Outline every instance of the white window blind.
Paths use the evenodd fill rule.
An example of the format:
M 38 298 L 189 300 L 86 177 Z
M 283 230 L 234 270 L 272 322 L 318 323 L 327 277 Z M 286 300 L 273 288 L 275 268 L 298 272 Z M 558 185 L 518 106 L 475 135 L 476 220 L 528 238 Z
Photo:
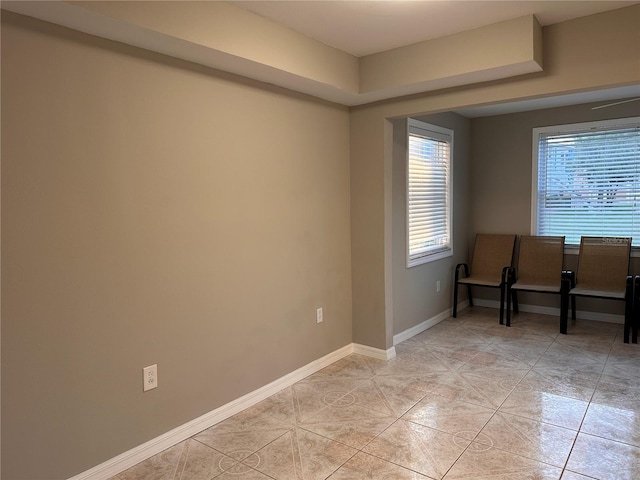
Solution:
M 453 131 L 415 120 L 409 119 L 409 138 L 407 180 L 407 265 L 412 266 L 452 255 L 451 222 L 451 160 Z
M 633 237 L 633 245 L 640 246 L 640 117 L 534 129 L 534 181 L 533 222 L 533 231 L 539 235 L 566 235 L 566 244 L 579 245 L 581 236 L 606 236 Z

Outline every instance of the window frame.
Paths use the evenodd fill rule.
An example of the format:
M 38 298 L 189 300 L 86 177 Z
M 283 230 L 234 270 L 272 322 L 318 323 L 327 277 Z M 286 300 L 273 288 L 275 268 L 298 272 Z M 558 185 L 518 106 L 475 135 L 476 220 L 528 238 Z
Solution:
M 410 268 L 453 256 L 453 166 L 454 144 L 454 130 L 428 123 L 412 118 L 407 118 L 407 144 L 405 164 L 406 168 L 405 201 L 405 216 L 406 268 Z M 447 142 L 449 149 L 447 161 L 447 168 L 448 172 L 445 204 L 448 242 L 448 246 L 439 250 L 412 256 L 410 248 L 410 237 L 411 233 L 410 218 L 410 198 L 409 194 L 410 176 L 410 138 L 413 133 L 435 140 Z
M 539 160 L 540 138 L 542 134 L 550 133 L 561 134 L 586 132 L 596 130 L 610 130 L 614 127 L 625 128 L 635 124 L 640 126 L 640 117 L 625 117 L 616 119 L 592 121 L 532 128 L 532 177 L 531 200 L 531 235 L 540 235 L 538 228 L 538 195 L 539 191 L 538 184 L 540 158 Z M 567 243 L 565 246 L 565 253 L 573 254 L 577 254 L 579 250 L 579 244 Z M 632 247 L 633 256 L 640 256 L 639 246 Z M 634 240 L 640 240 L 640 238 Z

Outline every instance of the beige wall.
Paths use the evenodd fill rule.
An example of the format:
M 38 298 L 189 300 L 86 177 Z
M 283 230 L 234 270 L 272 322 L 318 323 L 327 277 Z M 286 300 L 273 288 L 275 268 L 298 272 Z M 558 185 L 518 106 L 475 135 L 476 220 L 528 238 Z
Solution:
M 636 116 L 640 116 L 640 103 L 636 102 L 619 105 L 608 108 L 592 110 L 591 106 L 602 105 L 603 101 L 597 103 L 480 118 L 471 120 L 471 148 L 473 155 L 471 166 L 471 196 L 473 200 L 470 206 L 470 236 L 480 232 L 531 234 L 532 143 L 532 128 L 539 127 Z M 600 303 L 581 299 L 578 309 L 611 312 L 612 307 L 619 314 L 624 313 L 622 304 L 608 302 L 604 305 Z M 522 294 L 521 302 L 560 307 L 558 296 L 527 294 Z M 498 300 L 498 293 L 493 289 L 476 289 L 476 295 L 481 298 Z M 577 268 L 577 255 L 567 255 L 565 262 L 567 268 Z M 634 262 L 632 273 L 640 273 Z
M 444 112 L 468 106 L 640 83 L 639 5 L 544 28 L 544 73 L 419 95 L 348 110 L 248 80 L 2 12 L 2 420 L 3 478 L 63 478 L 76 474 L 259 387 L 352 341 L 379 348 L 392 347 L 393 335 L 441 308 L 439 297 L 432 302 L 397 307 L 414 313 L 394 323 L 394 286 L 393 118 Z M 141 391 L 141 368 L 158 362 L 160 388 L 144 395 Z M 454 258 L 440 272 L 426 266 L 425 290 L 439 275 L 452 274 Z M 464 199 L 453 198 L 459 217 L 457 241 L 464 242 Z M 325 323 L 316 326 L 314 315 L 317 306 L 325 307 Z
M 384 349 L 391 347 L 391 333 L 385 324 L 385 260 L 384 256 L 385 234 L 384 212 L 385 172 L 381 163 L 375 158 L 381 156 L 385 148 L 385 137 L 392 133 L 392 125 L 381 118 L 362 116 L 357 111 L 350 116 L 350 146 L 351 174 L 350 178 L 351 198 L 351 227 L 352 241 L 351 245 L 352 265 L 358 265 L 363 268 L 352 269 L 353 314 L 359 316 L 359 322 L 353 324 L 353 339 L 358 343 Z M 367 151 L 373 158 L 360 154 Z
M 3 12 L 2 22 L 2 479 L 66 478 L 79 473 L 228 402 L 352 342 L 349 199 L 349 117 L 346 109 L 183 62 Z M 142 394 L 142 367 L 158 363 L 159 389 Z M 315 308 L 324 306 L 324 324 L 315 323 Z
M 542 71 L 542 55 L 541 28 L 534 14 L 522 17 L 508 20 L 475 29 L 417 43 L 370 55 L 361 58 L 361 72 L 360 83 L 362 93 L 387 88 L 393 89 L 408 85 L 419 85 L 423 89 L 414 91 L 424 91 L 510 77 L 527 73 Z
M 275 23 L 266 18 L 226 2 L 216 1 L 193 1 L 188 3 L 165 1 L 120 2 L 114 1 L 73 1 L 73 5 L 121 22 L 129 28 L 141 27 L 146 30 L 181 40 L 211 50 L 211 58 L 229 55 L 234 59 L 225 65 L 230 66 L 243 60 L 307 79 L 316 82 L 323 83 L 348 92 L 357 92 L 359 88 L 359 61 L 354 56 Z
M 353 328 L 354 342 L 385 348 L 391 348 L 394 328 L 390 312 L 393 308 L 393 293 L 391 288 L 385 288 L 393 268 L 393 250 L 390 233 L 392 221 L 391 173 L 393 168 L 393 156 L 390 148 L 385 148 L 385 137 L 389 143 L 392 138 L 387 134 L 389 119 L 448 111 L 464 107 L 623 86 L 640 83 L 640 31 L 637 27 L 640 16 L 640 5 L 586 17 L 543 28 L 544 72 L 516 77 L 511 79 L 446 90 L 353 108 L 351 112 L 351 214 L 353 302 Z M 425 285 L 424 289 L 431 289 L 431 285 Z
M 394 120 L 393 183 L 393 204 L 392 217 L 393 233 L 392 242 L 393 274 L 392 293 L 393 315 L 393 334 L 397 335 L 451 308 L 453 277 L 453 266 L 467 260 L 468 241 L 469 207 L 470 200 L 469 191 L 470 120 L 454 113 L 443 113 L 417 117 L 418 120 L 454 130 L 454 137 L 452 167 L 452 176 L 454 196 L 453 201 L 452 231 L 453 239 L 453 256 L 410 268 L 406 268 L 406 168 L 407 138 L 406 119 Z M 436 281 L 441 281 L 441 291 L 436 293 Z

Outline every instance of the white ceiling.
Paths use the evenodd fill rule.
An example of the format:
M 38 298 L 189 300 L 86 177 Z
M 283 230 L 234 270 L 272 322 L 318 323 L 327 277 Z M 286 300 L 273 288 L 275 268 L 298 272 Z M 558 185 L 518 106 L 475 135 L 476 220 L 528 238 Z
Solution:
M 230 0 L 234 4 L 293 30 L 356 56 L 364 56 L 464 31 L 531 14 L 535 14 L 542 27 L 581 17 L 640 3 L 640 0 L 625 1 L 603 0 L 596 1 L 574 0 L 529 1 L 521 0 L 291 0 L 265 0 L 243 1 Z M 500 104 L 487 105 L 464 109 L 457 112 L 468 117 L 475 117 L 517 112 L 600 101 L 604 103 L 614 99 L 640 96 L 640 84 L 627 87 Z
M 535 14 L 542 26 L 640 3 L 640 0 L 624 1 L 508 1 L 460 0 L 451 1 L 437 0 L 381 0 L 357 1 L 345 0 L 277 1 L 265 0 L 261 1 L 231 1 L 236 5 L 267 18 L 281 25 L 356 56 L 363 56 L 427 40 L 452 34 L 531 14 Z

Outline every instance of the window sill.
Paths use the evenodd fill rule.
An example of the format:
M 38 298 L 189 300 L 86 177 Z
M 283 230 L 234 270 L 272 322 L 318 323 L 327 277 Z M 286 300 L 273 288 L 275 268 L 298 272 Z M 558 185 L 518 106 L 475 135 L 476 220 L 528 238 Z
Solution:
M 428 263 L 439 260 L 445 258 L 453 256 L 453 252 L 452 248 L 447 250 L 441 251 L 418 258 L 411 260 L 407 260 L 407 268 L 410 268 Z

